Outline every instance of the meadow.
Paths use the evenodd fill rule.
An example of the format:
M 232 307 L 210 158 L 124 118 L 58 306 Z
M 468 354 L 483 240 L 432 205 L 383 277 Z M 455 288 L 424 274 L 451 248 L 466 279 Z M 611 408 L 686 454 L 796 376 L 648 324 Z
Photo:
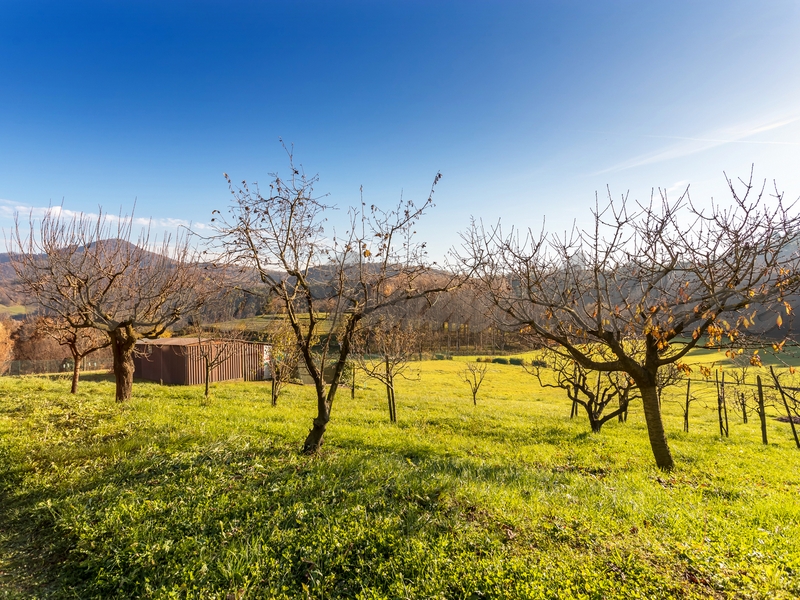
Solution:
M 664 397 L 665 421 L 678 468 L 665 474 L 654 466 L 639 405 L 633 405 L 627 423 L 608 422 L 599 434 L 591 434 L 585 414 L 569 420 L 570 405 L 561 391 L 542 388 L 519 366 L 492 364 L 474 407 L 469 387 L 457 377 L 469 357 L 416 363 L 420 379 L 398 383 L 398 424 L 390 424 L 383 390 L 376 384 L 339 392 L 322 451 L 313 457 L 298 452 L 314 413 L 312 389 L 290 385 L 275 408 L 269 405 L 269 383 L 214 384 L 210 403 L 203 402 L 202 388 L 136 383 L 131 403 L 115 404 L 113 382 L 103 375 L 88 376 L 74 397 L 65 379 L 40 377 L 0 378 L 0 598 L 467 598 L 791 598 L 800 596 L 800 459 L 788 425 L 769 418 L 769 445 L 762 445 L 757 417 L 746 425 L 731 412 L 730 438 L 720 437 L 711 393 L 692 406 L 690 433 L 682 432 L 681 388 Z M 722 358 L 714 352 L 695 357 L 708 363 Z

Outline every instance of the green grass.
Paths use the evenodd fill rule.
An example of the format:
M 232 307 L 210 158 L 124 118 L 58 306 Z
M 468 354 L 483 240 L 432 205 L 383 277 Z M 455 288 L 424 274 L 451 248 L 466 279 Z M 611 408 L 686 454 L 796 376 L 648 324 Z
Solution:
M 32 307 L 28 307 L 21 305 L 14 305 L 8 306 L 0 304 L 0 315 L 6 315 L 10 317 L 28 314 Z
M 0 379 L 0 598 L 36 598 L 788 598 L 800 596 L 800 451 L 794 449 L 788 425 L 769 420 L 770 445 L 762 446 L 757 424 L 731 423 L 731 438 L 719 438 L 715 412 L 699 403 L 694 410 L 691 434 L 682 433 L 678 404 L 665 401 L 665 419 L 678 469 L 667 475 L 654 468 L 639 407 L 633 408 L 628 423 L 609 422 L 598 436 L 590 433 L 585 418 L 569 420 L 569 405 L 558 392 L 541 390 L 520 366 L 492 364 L 474 408 L 468 386 L 456 377 L 468 358 L 417 363 L 421 380 L 401 383 L 397 395 L 399 424 L 390 425 L 381 388 L 359 389 L 354 401 L 346 389 L 337 398 L 323 451 L 311 458 L 298 453 L 314 412 L 311 388 L 289 386 L 276 409 L 269 406 L 269 383 L 217 384 L 210 404 L 202 404 L 202 389 L 137 383 L 129 405 L 115 405 L 113 383 L 99 376 L 82 382 L 78 396 L 69 396 L 67 380 L 29 377 Z

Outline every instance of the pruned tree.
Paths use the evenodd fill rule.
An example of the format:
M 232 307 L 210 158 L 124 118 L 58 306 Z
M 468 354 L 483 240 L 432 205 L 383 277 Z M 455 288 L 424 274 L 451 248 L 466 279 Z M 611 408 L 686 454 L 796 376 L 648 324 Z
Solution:
M 732 352 L 728 354 L 736 367 L 727 371 L 733 382 L 735 398 L 731 405 L 734 411 L 742 420 L 743 424 L 747 424 L 749 415 L 755 410 L 757 411 L 757 396 L 753 393 L 749 393 L 747 379 L 748 372 L 750 365 L 749 361 L 742 361 Z
M 477 406 L 477 395 L 487 373 L 489 365 L 481 363 L 467 363 L 464 369 L 461 373 L 461 379 L 469 385 L 472 394 L 474 406 Z
M 402 200 L 394 209 L 386 211 L 363 203 L 350 210 L 350 225 L 342 235 L 324 232 L 325 217 L 332 208 L 312 191 L 319 178 L 305 175 L 301 167 L 294 165 L 291 149 L 287 149 L 290 175 L 286 179 L 274 173 L 269 189 L 262 193 L 257 184 L 234 185 L 226 174 L 233 202 L 226 216 L 216 211 L 217 233 L 215 237 L 222 259 L 255 271 L 262 291 L 278 298 L 295 335 L 303 361 L 314 383 L 317 405 L 312 427 L 304 443 L 304 452 L 314 452 L 320 447 L 331 413 L 332 405 L 360 323 L 364 318 L 385 308 L 419 298 L 434 301 L 438 293 L 451 289 L 458 283 L 457 278 L 440 270 L 428 261 L 424 244 L 417 243 L 414 236 L 416 224 L 433 205 L 433 191 L 419 207 L 412 201 Z M 441 177 L 437 174 L 434 187 Z
M 580 406 L 585 410 L 593 433 L 600 433 L 603 424 L 627 412 L 633 386 L 631 381 L 617 372 L 591 372 L 576 361 L 566 357 L 557 352 L 545 351 L 547 355 L 546 363 L 550 366 L 545 368 L 537 364 L 529 368 L 541 387 L 564 389 L 573 406 Z M 614 405 L 614 410 L 606 412 L 607 407 Z
M 293 329 L 288 319 L 278 314 L 271 322 L 264 332 L 266 339 L 271 346 L 270 355 L 270 364 L 272 377 L 271 398 L 271 406 L 277 406 L 278 400 L 284 384 L 291 380 L 301 359 L 301 352 Z
M 202 303 L 204 275 L 186 235 L 166 236 L 159 242 L 151 239 L 149 228 L 145 228 L 132 244 L 132 217 L 110 218 L 101 211 L 97 216 L 81 214 L 70 217 L 56 208 L 47 211 L 37 224 L 31 215 L 29 233 L 24 233 L 18 217 L 9 245 L 10 261 L 24 288 L 36 300 L 47 315 L 62 319 L 73 328 L 94 328 L 108 335 L 112 349 L 117 401 L 126 401 L 131 397 L 134 368 L 133 354 L 136 341 L 142 338 L 156 338 Z
M 41 317 L 36 320 L 36 328 L 39 333 L 56 341 L 59 345 L 67 348 L 73 360 L 73 371 L 71 385 L 71 394 L 77 393 L 81 369 L 81 364 L 84 358 L 101 349 L 110 346 L 111 340 L 108 334 L 97 329 L 86 327 L 79 327 L 71 325 L 65 318 Z
M 411 360 L 416 352 L 417 344 L 417 333 L 414 328 L 400 322 L 388 321 L 382 317 L 362 328 L 354 339 L 354 351 L 353 356 L 358 367 L 365 375 L 382 383 L 386 391 L 390 420 L 393 424 L 397 422 L 396 394 L 395 383 L 398 378 L 415 379 L 419 376 L 412 376 L 409 369 Z
M 727 179 L 733 201 L 727 206 L 714 204 L 708 209 L 693 205 L 687 191 L 674 202 L 662 190 L 645 204 L 611 200 L 593 210 L 593 226 L 562 235 L 504 230 L 499 223 L 491 228 L 475 221 L 463 236 L 462 263 L 480 278 L 490 307 L 501 315 L 500 324 L 511 331 L 523 329 L 532 337 L 591 371 L 627 373 L 640 391 L 651 449 L 658 467 L 669 470 L 674 464 L 663 425 L 657 386 L 658 372 L 666 365 L 679 362 L 698 344 L 740 346 L 748 341 L 748 327 L 761 334 L 765 328 L 754 328 L 755 314 L 777 309 L 790 311 L 788 297 L 800 288 L 800 264 L 797 251 L 800 217 L 777 190 L 772 197 L 754 185 L 752 176 L 739 185 Z M 599 346 L 608 352 L 595 352 Z

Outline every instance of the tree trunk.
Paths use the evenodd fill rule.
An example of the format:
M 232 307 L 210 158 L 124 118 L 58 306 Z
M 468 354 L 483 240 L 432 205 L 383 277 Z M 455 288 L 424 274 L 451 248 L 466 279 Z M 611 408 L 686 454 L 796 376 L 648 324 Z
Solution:
M 116 385 L 116 402 L 124 402 L 130 400 L 132 393 L 134 366 L 133 356 L 136 339 L 135 334 L 131 327 L 123 328 L 121 327 L 114 330 L 111 335 L 112 340 L 111 345 L 113 357 L 113 368 Z
M 743 418 L 743 423 L 746 424 L 748 423 L 747 406 L 746 398 L 744 393 L 740 392 L 740 402 Z
M 392 403 L 392 397 L 390 384 L 386 383 L 385 385 L 386 389 L 387 399 L 388 410 L 389 412 L 390 422 L 395 422 Z
M 74 361 L 71 391 L 72 395 L 77 393 L 80 371 L 80 359 L 75 359 Z
M 668 444 L 664 429 L 662 417 L 659 405 L 658 393 L 655 385 L 648 386 L 640 386 L 644 413 L 651 447 L 657 466 L 663 470 L 671 471 L 674 467 L 674 462 Z
M 762 442 L 765 446 L 768 444 L 767 429 L 764 398 L 761 377 L 757 375 L 758 397 L 758 410 L 761 426 Z
M 323 414 L 314 419 L 312 428 L 309 433 L 304 443 L 303 452 L 307 454 L 312 454 L 320 449 L 323 443 L 323 439 L 327 424 L 330 418 L 330 412 L 328 409 L 327 414 Z
M 274 373 L 273 376 L 271 390 L 271 405 L 276 408 L 277 404 L 281 385 L 280 380 Z

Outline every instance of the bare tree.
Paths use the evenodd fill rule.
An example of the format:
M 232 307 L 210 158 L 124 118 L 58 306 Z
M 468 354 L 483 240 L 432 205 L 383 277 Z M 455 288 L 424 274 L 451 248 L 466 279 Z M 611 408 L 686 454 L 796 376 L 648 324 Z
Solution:
M 382 382 L 386 390 L 390 421 L 397 422 L 395 383 L 398 378 L 410 379 L 409 366 L 417 347 L 417 333 L 412 327 L 400 322 L 393 322 L 380 318 L 376 322 L 363 327 L 354 340 L 354 357 L 359 369 L 367 376 Z
M 414 235 L 417 222 L 433 205 L 433 191 L 420 206 L 403 199 L 393 210 L 383 211 L 375 206 L 360 205 L 350 210 L 350 227 L 341 235 L 323 231 L 325 216 L 331 208 L 312 190 L 318 178 L 308 176 L 293 163 L 292 152 L 288 149 L 290 176 L 285 179 L 275 174 L 267 192 L 262 194 L 257 184 L 236 186 L 226 174 L 233 200 L 227 216 L 216 213 L 218 241 L 225 260 L 255 270 L 263 290 L 279 299 L 295 335 L 304 362 L 314 383 L 318 412 L 304 444 L 304 452 L 314 452 L 320 447 L 331 413 L 332 405 L 359 325 L 365 317 L 382 309 L 418 298 L 427 298 L 432 302 L 438 293 L 453 288 L 457 282 L 455 277 L 439 271 L 426 259 L 425 245 L 415 242 Z
M 108 334 L 113 355 L 117 401 L 127 401 L 131 396 L 134 368 L 133 355 L 137 339 L 159 337 L 172 325 L 196 308 L 202 301 L 201 285 L 204 277 L 186 236 L 164 237 L 161 242 L 151 241 L 149 228 L 144 229 L 134 244 L 131 240 L 132 217 L 110 218 L 101 212 L 98 216 L 80 214 L 71 218 L 58 209 L 50 209 L 36 225 L 31 216 L 29 233 L 24 235 L 18 217 L 9 250 L 11 263 L 23 286 L 38 302 L 46 314 L 64 320 L 73 328 L 93 328 Z
M 607 372 L 597 371 L 595 377 L 590 377 L 590 371 L 586 369 L 578 362 L 553 351 L 545 351 L 547 355 L 546 363 L 551 367 L 546 368 L 534 364 L 529 371 L 535 376 L 541 387 L 559 388 L 565 390 L 574 407 L 579 406 L 583 407 L 586 413 L 593 433 L 600 433 L 603 424 L 627 412 L 631 396 L 632 384 L 628 378 L 616 372 Z M 613 404 L 617 405 L 615 409 L 609 412 L 604 411 Z
M 501 324 L 508 329 L 525 328 L 528 334 L 588 370 L 625 373 L 633 379 L 641 394 L 649 439 L 657 466 L 669 470 L 674 464 L 664 429 L 657 389 L 658 371 L 667 364 L 678 363 L 697 345 L 743 345 L 760 309 L 762 314 L 777 307 L 791 311 L 786 298 L 800 288 L 800 264 L 797 251 L 800 218 L 776 190 L 772 198 L 753 185 L 752 176 L 740 188 L 728 179 L 732 200 L 730 206 L 713 205 L 709 210 L 693 205 L 687 191 L 676 201 L 669 201 L 665 192 L 655 194 L 648 205 L 612 201 L 593 210 L 593 227 L 563 235 L 503 230 L 500 225 L 488 228 L 477 222 L 463 235 L 463 265 L 476 271 L 492 308 L 501 314 Z M 594 349 L 598 346 L 609 350 L 597 360 Z
M 41 334 L 49 337 L 57 342 L 61 346 L 65 346 L 69 351 L 73 361 L 73 372 L 71 386 L 71 394 L 77 393 L 82 361 L 87 356 L 103 348 L 110 346 L 111 342 L 109 335 L 97 329 L 85 327 L 77 327 L 70 324 L 65 318 L 41 317 L 36 322 L 37 331 Z
M 204 397 L 207 402 L 210 394 L 210 383 L 216 370 L 220 368 L 230 360 L 242 352 L 242 345 L 245 341 L 246 333 L 243 327 L 232 328 L 223 330 L 217 327 L 196 324 L 193 328 L 194 335 L 197 339 L 198 354 L 204 366 Z
M 266 340 L 271 344 L 270 357 L 270 364 L 272 377 L 271 400 L 272 406 L 277 406 L 280 393 L 285 383 L 289 381 L 294 374 L 301 359 L 301 352 L 293 329 L 288 319 L 278 314 L 271 322 L 265 332 Z
M 479 363 L 467 363 L 461 374 L 461 379 L 470 386 L 474 406 L 477 406 L 477 395 L 488 370 L 488 365 Z

